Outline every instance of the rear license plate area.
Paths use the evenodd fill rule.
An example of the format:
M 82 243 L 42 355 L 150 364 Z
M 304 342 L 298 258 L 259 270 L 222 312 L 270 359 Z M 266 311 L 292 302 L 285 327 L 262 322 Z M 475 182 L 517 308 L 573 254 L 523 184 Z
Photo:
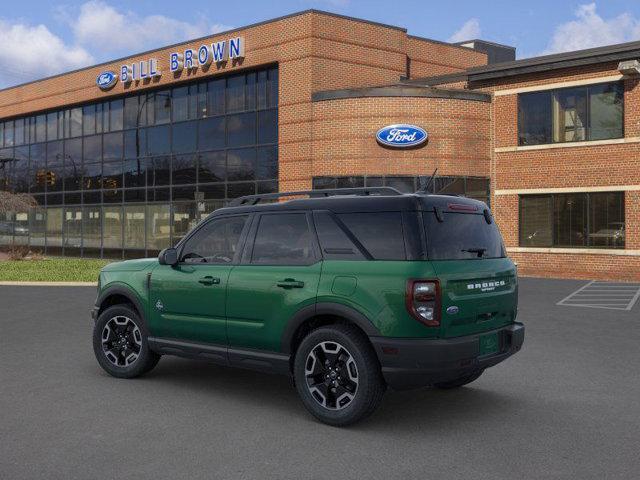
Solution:
M 500 339 L 497 331 L 493 333 L 485 335 L 479 336 L 479 355 L 481 356 L 493 354 L 500 352 Z

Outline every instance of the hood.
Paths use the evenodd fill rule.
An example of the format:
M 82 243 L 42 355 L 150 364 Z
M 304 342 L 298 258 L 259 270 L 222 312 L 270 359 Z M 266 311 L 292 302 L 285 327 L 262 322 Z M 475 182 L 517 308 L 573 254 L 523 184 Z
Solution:
M 140 271 L 144 270 L 153 265 L 158 265 L 158 260 L 156 256 L 152 258 L 148 258 L 129 260 L 118 262 L 111 263 L 106 266 L 101 270 L 102 272 L 123 271 Z

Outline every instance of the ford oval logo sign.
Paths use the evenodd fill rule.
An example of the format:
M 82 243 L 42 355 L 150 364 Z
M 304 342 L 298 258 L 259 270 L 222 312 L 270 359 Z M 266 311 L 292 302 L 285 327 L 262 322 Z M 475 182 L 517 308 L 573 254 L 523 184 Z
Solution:
M 377 132 L 376 137 L 378 142 L 383 145 L 396 148 L 406 148 L 415 147 L 422 144 L 427 140 L 428 136 L 427 132 L 423 129 L 414 125 L 404 124 L 394 124 L 382 128 Z
M 107 90 L 113 87 L 116 83 L 118 79 L 117 75 L 114 72 L 108 71 L 102 73 L 96 78 L 96 83 L 99 88 L 103 90 Z

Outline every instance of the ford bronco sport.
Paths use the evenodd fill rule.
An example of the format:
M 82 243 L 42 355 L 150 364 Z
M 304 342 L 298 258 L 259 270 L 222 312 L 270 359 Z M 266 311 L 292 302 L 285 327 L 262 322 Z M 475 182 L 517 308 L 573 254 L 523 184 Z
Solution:
M 505 253 L 501 236 L 485 203 L 456 196 L 401 194 L 390 187 L 310 191 L 243 197 L 208 216 L 173 248 L 164 249 L 157 259 L 132 260 L 108 265 L 99 274 L 98 298 L 92 313 L 95 322 L 93 346 L 99 364 L 114 377 L 132 378 L 150 371 L 164 354 L 208 360 L 222 364 L 291 375 L 305 408 L 322 422 L 342 426 L 362 419 L 377 409 L 387 385 L 397 390 L 425 386 L 456 388 L 474 381 L 487 369 L 520 350 L 524 337 L 524 326 L 517 322 L 517 270 Z M 292 200 L 271 202 L 287 195 L 298 195 Z

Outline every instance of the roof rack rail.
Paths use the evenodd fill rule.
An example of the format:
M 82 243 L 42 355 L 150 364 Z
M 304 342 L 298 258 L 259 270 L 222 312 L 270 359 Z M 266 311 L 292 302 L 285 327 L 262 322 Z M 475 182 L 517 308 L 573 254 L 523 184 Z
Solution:
M 232 207 L 250 205 L 255 205 L 264 200 L 278 199 L 282 197 L 307 195 L 312 198 L 345 195 L 353 195 L 364 196 L 375 195 L 390 196 L 403 195 L 397 189 L 390 187 L 369 187 L 367 188 L 346 188 L 328 189 L 284 192 L 265 194 L 251 195 L 239 197 L 231 201 L 228 206 Z

